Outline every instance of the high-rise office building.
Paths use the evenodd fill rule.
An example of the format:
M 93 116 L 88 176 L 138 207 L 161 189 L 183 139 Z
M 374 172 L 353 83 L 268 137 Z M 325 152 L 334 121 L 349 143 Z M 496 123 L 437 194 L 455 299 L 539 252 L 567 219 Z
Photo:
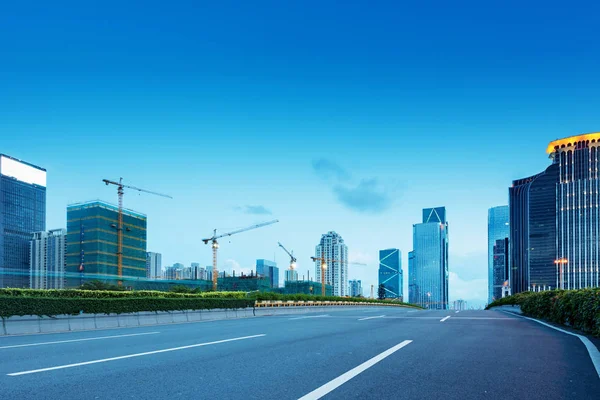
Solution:
M 348 295 L 351 297 L 359 297 L 363 296 L 362 288 L 362 284 L 361 280 L 350 280 L 349 283 L 349 288 Z
M 271 288 L 279 288 L 279 269 L 275 262 L 263 259 L 258 259 L 256 262 L 256 272 L 258 276 L 268 277 L 270 282 Z
M 316 261 L 315 262 L 315 281 L 321 282 L 322 263 L 321 259 L 325 260 L 325 283 L 333 286 L 334 296 L 346 296 L 348 288 L 348 249 L 340 235 L 333 231 L 322 235 L 320 242 L 316 247 L 315 252 Z
M 509 205 L 499 206 L 488 209 L 488 303 L 492 302 L 494 297 L 493 292 L 494 279 L 493 276 L 494 265 L 493 250 L 497 240 L 507 238 L 509 237 Z
M 556 287 L 555 261 L 556 253 L 556 188 L 558 181 L 558 164 L 551 164 L 544 172 L 525 178 L 513 181 L 513 185 L 509 189 L 510 227 L 509 242 L 510 255 L 509 266 L 509 275 L 510 287 L 513 294 L 529 290 L 535 287 Z
M 413 225 L 413 250 L 409 256 L 409 298 L 412 303 L 431 309 L 448 309 L 448 225 L 445 207 L 423 209 L 423 223 Z
M 502 296 L 503 286 L 508 285 L 509 275 L 509 241 L 508 237 L 503 239 L 498 239 L 493 248 L 493 258 L 492 281 L 492 301 L 504 297 Z
M 46 232 L 35 232 L 30 243 L 30 288 L 35 289 L 63 289 L 65 286 L 65 269 L 66 263 L 65 259 L 66 249 L 66 229 L 57 229 Z
M 177 268 L 173 266 L 166 266 L 164 270 L 164 279 L 169 280 L 174 280 L 178 279 L 177 272 Z
M 384 285 L 385 291 L 385 298 L 403 299 L 403 274 L 401 264 L 401 253 L 399 249 L 391 248 L 393 249 L 379 250 L 379 285 Z
M 146 263 L 146 278 L 151 279 L 162 279 L 163 276 L 162 271 L 162 257 L 161 253 L 147 252 Z
M 46 230 L 45 222 L 46 216 L 46 170 L 42 168 L 8 156 L 0 153 L 0 287 L 26 288 L 30 286 L 30 243 L 33 233 Z
M 285 281 L 297 281 L 298 279 L 298 273 L 295 269 L 293 270 L 288 269 L 286 270 L 285 271 Z
M 97 200 L 69 205 L 67 209 L 67 275 L 78 272 L 82 277 L 73 282 L 68 277 L 67 286 L 77 286 L 80 281 L 98 279 L 114 284 L 119 281 L 118 266 L 118 207 L 101 201 Z M 127 278 L 146 278 L 146 231 L 147 219 L 145 215 L 134 211 L 125 209 L 123 213 L 122 272 L 124 286 L 127 285 Z
M 558 183 L 556 187 L 556 200 L 555 211 L 556 237 L 554 257 L 556 264 L 552 265 L 555 278 L 551 285 L 567 289 L 576 289 L 594 287 L 600 287 L 600 154 L 600 132 L 569 137 L 551 142 L 546 150 L 558 170 Z

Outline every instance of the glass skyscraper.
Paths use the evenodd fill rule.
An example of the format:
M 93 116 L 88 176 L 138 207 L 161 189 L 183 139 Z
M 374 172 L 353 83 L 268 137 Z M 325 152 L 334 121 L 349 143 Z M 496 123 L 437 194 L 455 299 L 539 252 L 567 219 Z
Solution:
M 423 209 L 423 223 L 413 225 L 413 250 L 409 255 L 409 298 L 410 302 L 429 309 L 448 309 L 449 294 L 448 287 L 448 225 L 445 207 Z
M 401 253 L 399 249 L 392 248 L 394 249 L 379 250 L 379 285 L 384 285 L 385 291 L 385 298 L 390 298 L 399 299 L 403 298 L 403 275 L 401 265 Z
M 30 286 L 30 243 L 34 232 L 46 231 L 46 170 L 42 168 L 8 156 L 0 154 L 0 287 L 26 288 Z
M 279 288 L 279 269 L 275 262 L 263 259 L 258 259 L 256 262 L 256 271 L 257 275 L 267 277 L 269 278 L 270 286 L 272 288 Z
M 101 201 L 97 200 L 88 202 L 70 205 L 67 208 L 67 253 L 66 258 L 67 286 L 77 286 L 87 279 L 98 279 L 115 284 L 120 280 L 118 274 L 118 207 Z M 146 249 L 147 231 L 147 219 L 145 215 L 134 211 L 125 209 L 123 213 L 123 235 L 122 280 L 125 286 L 128 279 L 146 278 L 147 253 Z
M 494 279 L 493 275 L 494 265 L 494 247 L 497 240 L 503 239 L 509 237 L 509 205 L 499 206 L 488 209 L 488 303 L 492 302 L 494 298 Z
M 556 260 L 554 285 L 566 289 L 576 289 L 592 287 L 600 287 L 600 186 L 600 133 L 591 133 L 553 141 L 549 144 L 547 152 L 558 169 L 558 183 L 556 187 L 556 227 L 557 231 L 554 256 Z

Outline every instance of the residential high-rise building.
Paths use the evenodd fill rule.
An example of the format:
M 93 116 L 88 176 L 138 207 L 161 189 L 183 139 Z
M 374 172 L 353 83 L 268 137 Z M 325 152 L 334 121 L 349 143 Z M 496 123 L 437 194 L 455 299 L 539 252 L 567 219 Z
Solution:
M 147 252 L 146 263 L 146 278 L 151 279 L 162 279 L 163 275 L 162 274 L 162 257 L 161 253 Z
M 258 259 L 256 262 L 256 272 L 258 276 L 268 277 L 270 282 L 271 288 L 279 288 L 279 269 L 274 261 L 267 260 L 263 259 Z
M 348 295 L 351 297 L 359 297 L 363 296 L 362 288 L 362 284 L 361 280 L 350 280 L 349 283 Z
M 402 299 L 403 297 L 403 274 L 401 264 L 401 253 L 399 249 L 391 248 L 393 249 L 379 250 L 379 285 L 384 285 L 385 291 L 385 298 Z
M 65 269 L 66 263 L 65 259 L 66 249 L 66 229 L 57 229 L 46 232 L 35 232 L 30 243 L 30 288 L 35 289 L 63 289 L 65 286 Z
M 569 137 L 551 142 L 546 150 L 558 170 L 558 182 L 556 186 L 555 220 L 556 228 L 556 239 L 553 257 L 557 264 L 551 265 L 555 277 L 551 286 L 567 289 L 574 289 L 600 287 L 600 139 L 600 132 Z
M 509 189 L 510 227 L 509 242 L 510 259 L 509 264 L 509 273 L 510 287 L 513 294 L 529 290 L 535 286 L 540 287 L 556 287 L 556 267 L 554 263 L 556 256 L 556 194 L 559 169 L 557 164 L 551 164 L 544 172 L 525 178 L 513 181 L 513 185 Z
M 0 287 L 26 288 L 30 286 L 30 243 L 33 233 L 46 230 L 45 222 L 46 218 L 46 170 L 42 168 L 0 153 Z
M 67 209 L 67 276 L 77 272 L 82 276 L 81 280 L 94 279 L 102 280 L 114 284 L 120 280 L 118 272 L 118 207 L 102 201 L 97 200 L 69 205 Z M 127 278 L 146 278 L 146 235 L 147 219 L 145 215 L 131 210 L 123 209 L 123 225 L 122 268 L 123 284 L 127 285 Z M 74 282 L 67 278 L 67 286 L 74 286 L 79 285 L 79 278 Z
M 465 300 L 459 299 L 460 300 L 455 300 L 453 303 L 453 309 L 457 311 L 463 311 L 467 309 L 467 303 Z
M 297 281 L 298 279 L 298 273 L 295 269 L 293 270 L 288 269 L 286 270 L 285 271 L 285 281 Z
M 413 250 L 409 256 L 409 273 L 410 287 L 414 293 L 408 293 L 412 303 L 431 309 L 448 309 L 448 225 L 445 207 L 436 208 L 428 208 L 423 210 L 423 223 L 413 224 Z
M 324 259 L 326 264 L 325 275 L 325 283 L 333 286 L 334 296 L 346 296 L 348 288 L 348 249 L 340 235 L 333 231 L 322 235 L 320 242 L 316 247 L 315 252 L 316 261 L 315 262 L 315 280 L 321 283 L 321 272 L 322 268 L 320 259 Z
M 494 297 L 493 282 L 494 281 L 493 274 L 494 266 L 493 249 L 497 240 L 507 238 L 509 237 L 509 205 L 499 206 L 488 209 L 488 303 L 492 302 Z
M 498 239 L 493 248 L 493 260 L 492 283 L 492 301 L 503 297 L 502 294 L 503 287 L 508 284 L 509 276 L 509 241 L 508 237 L 503 239 Z

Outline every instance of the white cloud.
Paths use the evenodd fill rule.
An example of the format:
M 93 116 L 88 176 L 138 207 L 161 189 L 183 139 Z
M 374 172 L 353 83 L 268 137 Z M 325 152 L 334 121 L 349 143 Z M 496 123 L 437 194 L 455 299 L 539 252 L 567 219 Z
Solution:
M 482 279 L 464 280 L 455 272 L 450 271 L 449 274 L 449 292 L 451 302 L 455 300 L 462 299 L 467 301 L 469 307 L 474 306 L 474 307 L 483 306 L 487 300 L 487 279 Z
M 226 259 L 223 266 L 221 266 L 220 270 L 232 274 L 234 270 L 236 275 L 237 276 L 243 274 L 249 275 L 253 269 L 251 268 L 242 268 L 240 264 L 240 263 L 233 259 Z

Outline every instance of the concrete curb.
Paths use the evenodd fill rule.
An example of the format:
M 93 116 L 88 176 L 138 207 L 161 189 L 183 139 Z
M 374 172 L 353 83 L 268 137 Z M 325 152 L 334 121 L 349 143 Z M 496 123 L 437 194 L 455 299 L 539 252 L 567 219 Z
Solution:
M 0 330 L 0 336 L 82 331 L 100 329 L 108 329 L 184 323 L 258 317 L 262 316 L 281 315 L 303 314 L 311 312 L 330 312 L 341 311 L 357 307 L 352 305 L 340 306 L 326 306 L 264 307 L 257 308 L 197 310 L 162 312 L 144 312 L 125 314 L 96 314 L 60 315 L 52 317 L 26 316 L 15 316 L 8 318 L 2 318 L 2 326 Z

